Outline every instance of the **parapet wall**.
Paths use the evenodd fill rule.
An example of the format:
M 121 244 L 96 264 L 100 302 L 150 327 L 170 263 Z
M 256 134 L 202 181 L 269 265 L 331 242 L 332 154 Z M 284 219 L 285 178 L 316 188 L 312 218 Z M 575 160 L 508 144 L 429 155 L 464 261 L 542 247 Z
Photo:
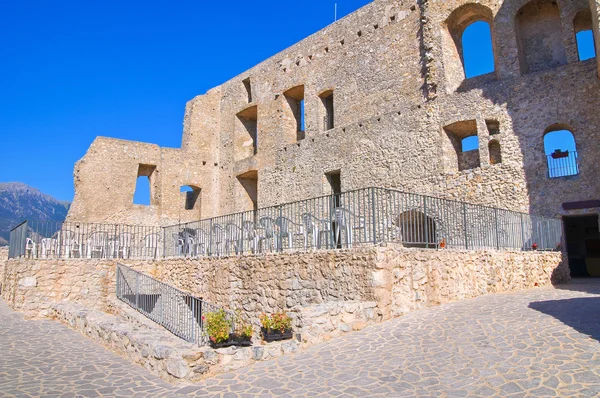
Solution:
M 568 267 L 561 252 L 538 252 L 439 250 L 410 249 L 391 247 L 378 247 L 348 250 L 231 257 L 216 259 L 174 259 L 151 262 L 125 262 L 135 268 L 217 305 L 232 309 L 239 308 L 258 330 L 259 314 L 284 310 L 295 318 L 295 331 L 301 334 L 303 343 L 311 344 L 424 307 L 500 292 L 513 291 L 565 282 L 569 279 Z M 2 297 L 14 308 L 31 316 L 46 316 L 52 302 L 79 302 L 95 310 L 109 311 L 115 290 L 115 260 L 12 260 L 7 263 L 4 279 Z
M 6 247 L 0 247 L 0 291 L 2 288 L 2 282 L 4 278 L 5 266 L 5 264 L 8 260 L 8 246 L 4 246 Z

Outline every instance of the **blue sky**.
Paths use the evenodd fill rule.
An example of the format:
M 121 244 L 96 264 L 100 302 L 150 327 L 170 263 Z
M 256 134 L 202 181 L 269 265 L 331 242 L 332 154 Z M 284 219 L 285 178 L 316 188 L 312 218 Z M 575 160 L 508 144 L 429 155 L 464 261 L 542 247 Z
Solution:
M 333 22 L 335 0 L 306 0 L 295 2 L 268 0 L 252 2 L 235 0 L 225 1 L 123 1 L 23 0 L 0 2 L 0 88 L 0 143 L 0 181 L 22 181 L 62 200 L 73 200 L 73 164 L 81 158 L 95 137 L 99 135 L 157 143 L 162 146 L 179 147 L 185 103 L 197 95 L 233 77 Z M 367 4 L 370 0 L 337 0 L 339 18 Z
M 333 22 L 334 0 L 305 0 L 297 2 L 266 0 L 256 2 L 238 1 L 123 1 L 23 0 L 0 2 L 0 88 L 0 143 L 0 181 L 22 181 L 62 200 L 73 200 L 73 164 L 81 158 L 95 137 L 99 135 L 150 142 L 169 147 L 179 147 L 185 102 L 242 72 Z M 490 68 L 490 53 L 485 51 L 469 62 L 467 73 L 477 74 Z M 339 18 L 371 2 L 367 0 L 337 0 Z M 472 36 L 474 46 L 487 39 L 484 27 L 480 25 Z

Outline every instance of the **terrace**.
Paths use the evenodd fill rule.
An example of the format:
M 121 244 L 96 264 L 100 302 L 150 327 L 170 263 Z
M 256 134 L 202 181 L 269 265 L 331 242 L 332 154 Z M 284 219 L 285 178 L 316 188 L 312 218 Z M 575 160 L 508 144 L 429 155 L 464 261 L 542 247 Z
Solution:
M 142 259 L 152 260 L 177 257 L 195 258 L 299 251 L 328 250 L 392 243 L 409 247 L 429 249 L 502 250 L 560 250 L 562 238 L 562 227 L 559 219 L 539 216 L 496 208 L 380 188 L 367 188 L 249 211 L 169 226 L 135 226 L 70 222 L 25 221 L 11 231 L 9 258 L 23 257 L 41 259 L 97 258 L 112 259 Z

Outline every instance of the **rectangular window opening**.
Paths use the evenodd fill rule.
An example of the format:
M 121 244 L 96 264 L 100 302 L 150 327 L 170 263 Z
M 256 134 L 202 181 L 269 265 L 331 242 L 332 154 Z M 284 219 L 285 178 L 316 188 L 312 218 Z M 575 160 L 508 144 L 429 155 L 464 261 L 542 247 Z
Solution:
M 321 98 L 324 116 L 323 117 L 323 127 L 325 131 L 333 129 L 335 127 L 334 104 L 334 99 L 333 95 L 334 95 L 332 90 L 331 90 L 324 93 L 320 96 Z
M 253 170 L 237 176 L 237 179 L 244 190 L 244 211 L 250 210 L 257 211 L 258 209 L 258 172 L 255 170 Z
M 238 122 L 236 128 L 236 135 L 235 156 L 236 160 L 239 160 L 250 157 L 257 154 L 258 122 L 258 110 L 257 106 L 251 106 L 238 113 L 237 116 Z
M 295 121 L 294 132 L 290 131 L 290 137 L 294 136 L 295 141 L 299 141 L 305 138 L 305 116 L 304 85 L 299 85 L 284 92 L 284 95 L 292 115 Z M 290 125 L 289 130 L 293 129 Z M 294 140 L 290 138 L 289 141 Z
M 195 186 L 189 185 L 180 187 L 180 191 L 184 199 L 184 209 L 189 211 L 190 210 L 199 210 L 201 201 L 200 200 L 201 189 Z
M 139 164 L 138 169 L 136 185 L 133 198 L 133 204 L 141 205 L 145 206 L 149 206 L 153 204 L 153 183 L 156 167 L 155 165 Z
M 478 168 L 480 165 L 479 139 L 476 120 L 459 121 L 444 127 L 445 132 L 448 140 L 444 142 L 444 161 L 446 165 L 447 171 L 460 171 Z
M 499 121 L 495 120 L 486 120 L 486 125 L 490 136 L 491 135 L 495 135 L 500 134 L 500 125 Z
M 243 80 L 243 84 L 245 88 L 247 95 L 247 101 L 248 103 L 252 103 L 253 101 L 251 85 L 251 81 L 250 78 L 246 78 L 248 79 Z

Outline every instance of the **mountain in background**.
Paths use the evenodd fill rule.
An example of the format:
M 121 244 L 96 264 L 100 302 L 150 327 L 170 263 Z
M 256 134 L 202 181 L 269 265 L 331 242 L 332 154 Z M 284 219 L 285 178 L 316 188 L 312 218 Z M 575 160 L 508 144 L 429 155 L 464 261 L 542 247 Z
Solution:
M 41 220 L 64 221 L 70 206 L 70 202 L 62 202 L 50 196 L 45 194 L 34 188 L 22 183 L 0 183 L 0 246 L 8 244 L 10 230 L 24 220 Z

